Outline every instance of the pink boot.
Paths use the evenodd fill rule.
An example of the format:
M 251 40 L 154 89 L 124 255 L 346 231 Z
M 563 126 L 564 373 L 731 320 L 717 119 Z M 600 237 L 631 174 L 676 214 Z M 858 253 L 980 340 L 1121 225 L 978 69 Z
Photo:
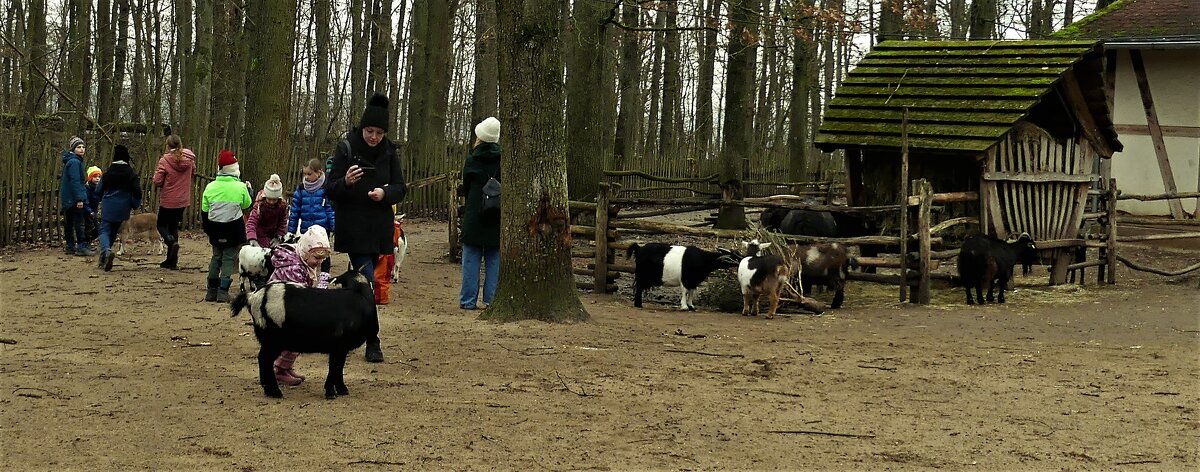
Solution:
M 274 362 L 274 370 L 277 378 L 287 378 L 294 379 L 295 384 L 289 383 L 287 385 L 297 385 L 305 379 L 303 375 L 296 374 L 293 368 L 294 361 L 299 357 L 299 352 L 284 351 Z M 284 383 L 284 380 L 279 381 Z
M 275 374 L 277 382 L 284 385 L 293 386 L 300 385 L 304 379 L 295 376 L 288 370 L 275 369 Z

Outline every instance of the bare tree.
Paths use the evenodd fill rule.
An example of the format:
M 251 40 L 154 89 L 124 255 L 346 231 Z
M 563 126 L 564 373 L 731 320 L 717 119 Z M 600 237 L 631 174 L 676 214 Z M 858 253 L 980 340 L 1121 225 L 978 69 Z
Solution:
M 195 46 L 190 58 L 190 83 L 191 95 L 183 97 L 185 101 L 190 101 L 184 123 L 185 132 L 192 139 L 206 138 L 210 135 L 208 126 L 211 107 L 210 101 L 212 84 L 213 52 L 214 39 L 213 35 L 214 11 L 216 0 L 195 0 Z
M 753 143 L 754 95 L 755 87 L 755 68 L 759 37 L 756 14 L 759 9 L 759 0 L 731 0 L 729 17 L 731 22 L 727 58 L 727 69 L 724 101 L 725 111 L 720 166 L 720 183 L 725 193 L 733 198 L 740 198 L 746 169 L 745 163 Z M 728 229 L 740 229 L 746 226 L 744 208 L 739 206 L 722 206 L 714 227 Z
M 566 93 L 568 188 L 571 198 L 577 200 L 587 199 L 597 195 L 602 174 L 602 166 L 612 150 L 615 121 L 614 71 L 608 51 L 609 17 L 615 13 L 617 7 L 597 2 L 575 2 L 569 39 L 573 46 L 566 62 Z
M 970 7 L 969 22 L 969 29 L 968 38 L 971 40 L 984 40 L 993 39 L 996 33 L 997 11 L 997 0 L 973 0 Z
M 250 45 L 248 63 L 252 65 L 248 73 L 254 77 L 247 91 L 246 115 L 255 117 L 246 122 L 243 140 L 243 154 L 254 158 L 244 160 L 243 178 L 253 181 L 261 181 L 269 174 L 288 167 L 290 153 L 281 150 L 290 150 L 290 107 L 289 92 L 292 79 L 291 72 L 295 34 L 296 0 L 260 0 L 247 5 L 246 37 Z
M 475 44 L 473 92 L 471 114 L 471 123 L 477 123 L 489 116 L 494 116 L 497 112 L 499 100 L 498 93 L 498 66 L 496 0 L 476 0 Z
M 614 147 L 615 151 L 612 164 L 606 167 L 616 170 L 624 169 L 628 163 L 632 163 L 637 158 L 641 128 L 642 98 L 640 89 L 641 71 L 641 49 L 638 32 L 634 30 L 640 23 L 639 9 L 636 3 L 628 1 L 622 6 L 622 23 L 627 27 L 623 35 L 621 49 L 621 66 L 619 74 L 619 84 L 620 102 Z
M 678 29 L 678 0 L 669 0 L 661 4 L 666 13 L 659 13 L 665 17 L 665 24 L 666 30 L 663 37 L 663 72 L 661 121 L 659 126 L 658 153 L 659 157 L 678 158 L 683 155 L 678 148 L 677 138 L 681 130 L 677 129 L 679 118 L 681 114 L 682 80 L 680 73 L 680 33 Z
M 502 200 L 501 277 L 495 302 L 482 314 L 482 318 L 506 321 L 533 319 L 554 322 L 581 321 L 589 318 L 578 297 L 571 268 L 571 242 L 567 203 L 566 160 L 561 112 L 564 90 L 562 75 L 563 65 L 561 33 L 563 6 L 558 0 L 508 0 L 498 3 L 500 66 L 500 117 L 505 128 L 502 141 L 506 156 L 502 170 L 504 196 Z
M 704 21 L 706 27 L 703 32 L 700 50 L 699 76 L 697 81 L 696 104 L 696 124 L 695 139 L 697 143 L 697 157 L 703 159 L 708 157 L 712 143 L 713 131 L 713 112 L 712 101 L 714 86 L 715 67 L 717 46 L 717 19 L 721 10 L 721 0 L 703 0 L 707 2 Z
M 793 181 L 802 181 L 807 179 L 809 142 L 808 127 L 809 122 L 808 103 L 812 66 L 811 61 L 816 52 L 813 37 L 813 23 L 809 15 L 802 15 L 803 20 L 799 23 L 793 39 L 792 87 L 790 96 L 788 145 L 789 149 L 789 179 Z M 811 10 L 813 6 L 813 0 L 794 0 L 793 4 L 800 15 Z

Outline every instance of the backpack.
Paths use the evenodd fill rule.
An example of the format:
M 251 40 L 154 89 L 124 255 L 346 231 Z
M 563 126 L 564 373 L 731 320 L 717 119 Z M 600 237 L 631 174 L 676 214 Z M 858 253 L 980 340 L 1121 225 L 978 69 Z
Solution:
M 482 214 L 498 213 L 500 211 L 501 183 L 492 175 L 482 188 Z

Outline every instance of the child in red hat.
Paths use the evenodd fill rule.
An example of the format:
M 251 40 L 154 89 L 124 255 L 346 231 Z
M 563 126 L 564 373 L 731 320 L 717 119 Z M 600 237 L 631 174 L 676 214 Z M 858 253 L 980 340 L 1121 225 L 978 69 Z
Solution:
M 232 274 L 237 251 L 245 241 L 244 211 L 250 207 L 252 203 L 247 187 L 240 181 L 240 171 L 236 156 L 230 150 L 221 150 L 218 159 L 218 171 L 215 179 L 206 186 L 202 196 L 202 226 L 209 239 L 213 251 L 208 270 L 205 301 L 228 302 L 229 298 L 228 290 L 232 283 Z

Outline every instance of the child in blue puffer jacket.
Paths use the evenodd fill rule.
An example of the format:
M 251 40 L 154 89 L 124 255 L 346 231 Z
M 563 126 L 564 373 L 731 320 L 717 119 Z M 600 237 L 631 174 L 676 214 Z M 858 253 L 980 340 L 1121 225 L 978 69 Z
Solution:
M 288 222 L 288 233 L 293 235 L 304 233 L 312 226 L 319 225 L 327 230 L 328 234 L 333 235 L 335 228 L 335 221 L 334 212 L 331 202 L 326 197 L 325 185 L 324 162 L 320 159 L 313 158 L 309 161 L 303 169 L 304 178 L 302 183 L 296 187 L 292 197 Z M 329 272 L 331 264 L 329 257 L 322 262 L 321 272 Z

